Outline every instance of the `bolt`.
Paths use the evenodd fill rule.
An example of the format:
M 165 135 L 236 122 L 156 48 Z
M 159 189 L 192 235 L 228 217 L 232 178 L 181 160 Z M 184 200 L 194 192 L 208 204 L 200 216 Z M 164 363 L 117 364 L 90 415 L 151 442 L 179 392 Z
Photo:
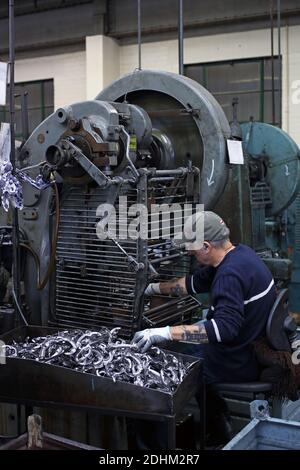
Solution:
M 80 125 L 79 121 L 75 119 L 71 119 L 69 122 L 69 128 L 74 131 L 77 131 L 79 129 Z

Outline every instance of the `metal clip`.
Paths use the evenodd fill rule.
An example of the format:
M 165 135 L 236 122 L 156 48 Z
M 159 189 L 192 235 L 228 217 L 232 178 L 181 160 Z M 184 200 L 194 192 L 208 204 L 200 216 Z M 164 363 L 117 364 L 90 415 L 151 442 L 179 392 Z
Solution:
M 265 420 L 269 418 L 270 416 L 269 409 L 269 405 L 267 401 L 265 400 L 255 400 L 250 403 L 250 414 L 252 419 L 256 419 Z

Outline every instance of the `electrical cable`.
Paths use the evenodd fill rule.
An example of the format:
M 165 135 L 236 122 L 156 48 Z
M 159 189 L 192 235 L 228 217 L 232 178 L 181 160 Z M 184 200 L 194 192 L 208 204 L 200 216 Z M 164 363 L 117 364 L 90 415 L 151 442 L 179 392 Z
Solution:
M 37 271 L 37 289 L 40 290 L 44 289 L 53 271 L 55 263 L 55 259 L 57 243 L 59 226 L 60 218 L 60 208 L 58 188 L 56 183 L 53 184 L 55 194 L 56 220 L 53 240 L 52 240 L 50 260 L 46 273 L 43 279 L 41 281 L 40 260 L 38 255 L 33 248 L 29 245 L 25 243 L 20 243 L 21 247 L 26 249 L 30 252 L 34 259 L 36 265 Z
M 19 313 L 25 325 L 28 326 L 28 323 L 22 311 L 22 309 L 20 305 L 15 292 L 14 281 L 14 265 L 12 265 L 12 294 L 14 301 L 15 304 Z

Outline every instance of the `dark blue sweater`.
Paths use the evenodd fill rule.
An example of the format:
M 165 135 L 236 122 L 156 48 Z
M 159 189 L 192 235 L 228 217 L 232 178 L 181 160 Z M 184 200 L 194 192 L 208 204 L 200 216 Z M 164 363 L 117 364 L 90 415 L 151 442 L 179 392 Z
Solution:
M 276 297 L 274 281 L 268 268 L 252 249 L 241 244 L 228 253 L 217 268 L 209 267 L 198 268 L 192 275 L 186 277 L 186 287 L 189 294 L 201 293 L 210 291 L 211 299 L 211 307 L 204 323 L 209 341 L 204 349 L 205 367 L 209 372 L 208 382 L 241 382 L 257 380 L 258 376 L 258 369 L 251 343 L 256 339 L 265 335 L 265 330 L 267 319 Z

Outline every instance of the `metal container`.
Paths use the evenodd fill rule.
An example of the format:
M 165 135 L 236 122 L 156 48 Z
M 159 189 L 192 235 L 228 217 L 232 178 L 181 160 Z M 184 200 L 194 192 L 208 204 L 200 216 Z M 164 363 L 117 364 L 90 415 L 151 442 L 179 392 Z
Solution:
M 270 418 L 265 421 L 254 419 L 223 448 L 223 450 L 300 450 L 300 423 L 296 422 L 277 419 L 273 418 Z
M 202 363 L 194 357 L 173 353 L 176 357 L 181 359 L 185 362 L 193 363 L 184 379 L 173 394 L 145 388 L 135 385 L 122 382 L 113 382 L 111 378 L 99 377 L 92 374 L 75 371 L 67 368 L 34 361 L 11 357 L 6 358 L 6 365 L 0 366 L 0 401 L 18 403 L 37 404 L 49 406 L 54 405 L 58 407 L 73 407 L 77 408 L 110 410 L 111 414 L 137 414 L 141 417 L 152 415 L 172 416 L 177 414 L 187 402 L 195 394 L 201 378 Z M 18 341 L 24 341 L 26 337 L 45 336 L 57 332 L 58 328 L 38 327 L 32 326 L 28 327 L 24 326 L 13 330 L 0 337 L 7 344 L 11 344 L 13 340 Z
M 251 403 L 256 407 L 258 407 L 258 413 L 253 414 L 257 416 L 228 443 L 222 450 L 300 450 L 300 423 L 298 422 L 283 420 L 282 419 L 270 418 L 268 412 L 268 405 L 266 401 L 257 400 Z

